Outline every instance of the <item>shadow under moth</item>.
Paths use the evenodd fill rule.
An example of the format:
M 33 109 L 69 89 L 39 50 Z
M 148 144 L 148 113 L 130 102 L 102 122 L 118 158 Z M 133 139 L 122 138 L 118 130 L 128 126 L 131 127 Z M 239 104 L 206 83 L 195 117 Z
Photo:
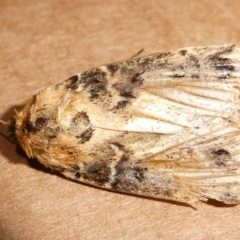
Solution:
M 205 201 L 213 199 L 229 204 L 240 204 L 240 198 L 240 130 L 240 49 L 231 44 L 220 46 L 194 47 L 180 49 L 172 52 L 158 53 L 143 57 L 135 57 L 128 60 L 109 64 L 77 74 L 57 85 L 45 88 L 32 97 L 21 111 L 17 112 L 9 127 L 10 137 L 20 144 L 30 158 L 35 158 L 45 166 L 58 171 L 69 178 L 95 186 L 115 191 L 162 199 L 177 201 L 192 204 L 198 201 Z

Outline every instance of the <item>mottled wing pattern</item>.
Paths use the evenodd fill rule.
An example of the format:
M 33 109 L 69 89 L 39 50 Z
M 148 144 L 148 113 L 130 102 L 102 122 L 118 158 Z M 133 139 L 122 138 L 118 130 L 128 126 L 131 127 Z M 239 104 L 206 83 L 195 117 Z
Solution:
M 140 58 L 134 58 L 127 61 L 110 64 L 75 75 L 57 86 L 47 88 L 36 95 L 16 117 L 15 132 L 21 145 L 30 157 L 35 157 L 45 165 L 61 172 L 67 177 L 101 187 L 129 193 L 190 203 L 200 200 L 214 199 L 231 204 L 240 203 L 239 148 L 238 143 L 240 139 L 239 132 L 239 78 L 240 60 L 239 49 L 231 45 L 179 49 L 175 52 L 156 54 Z
M 147 91 L 150 95 L 153 94 L 153 98 L 158 98 L 158 100 L 153 102 L 150 97 L 137 106 L 136 111 L 137 115 L 142 114 L 155 120 L 159 126 L 154 132 L 158 132 L 163 134 L 161 138 L 157 141 L 148 149 L 150 156 L 141 161 L 153 164 L 182 182 L 187 181 L 187 185 L 191 186 L 189 192 L 194 186 L 201 195 L 200 199 L 211 198 L 230 203 L 235 203 L 239 201 L 239 185 L 240 181 L 239 172 L 240 148 L 238 144 L 240 138 L 239 123 L 239 91 L 237 85 L 233 86 L 231 83 L 227 83 L 222 80 L 205 82 L 193 79 L 185 83 L 181 83 L 171 84 L 171 87 L 155 88 L 154 89 L 146 87 L 143 91 Z M 166 130 L 161 131 L 161 127 Z M 147 96 L 145 93 L 141 96 Z

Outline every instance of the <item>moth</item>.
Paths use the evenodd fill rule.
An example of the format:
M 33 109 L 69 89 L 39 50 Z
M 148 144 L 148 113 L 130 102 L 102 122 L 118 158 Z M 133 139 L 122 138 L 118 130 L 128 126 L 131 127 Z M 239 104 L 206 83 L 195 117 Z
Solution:
M 240 204 L 240 130 L 240 49 L 233 45 L 212 46 L 183 48 L 172 52 L 158 53 L 142 57 L 135 57 L 128 60 L 109 64 L 74 75 L 56 86 L 46 87 L 31 98 L 20 112 L 17 112 L 9 127 L 10 137 L 19 143 L 29 157 L 34 158 L 47 167 L 58 171 L 68 178 L 95 186 L 115 191 L 160 199 L 166 199 L 191 204 L 200 201 L 206 201 L 213 199 L 229 204 Z

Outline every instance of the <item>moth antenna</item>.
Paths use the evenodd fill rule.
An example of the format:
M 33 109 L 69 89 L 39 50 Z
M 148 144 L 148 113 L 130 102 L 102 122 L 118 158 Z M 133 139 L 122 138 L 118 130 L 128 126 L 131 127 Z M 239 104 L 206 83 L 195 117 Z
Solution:
M 0 119 L 0 123 L 4 125 L 8 125 L 12 122 L 10 120 L 6 121 Z
M 144 50 L 143 48 L 141 49 L 136 53 L 130 57 L 130 59 L 134 58 L 138 56 L 145 51 Z

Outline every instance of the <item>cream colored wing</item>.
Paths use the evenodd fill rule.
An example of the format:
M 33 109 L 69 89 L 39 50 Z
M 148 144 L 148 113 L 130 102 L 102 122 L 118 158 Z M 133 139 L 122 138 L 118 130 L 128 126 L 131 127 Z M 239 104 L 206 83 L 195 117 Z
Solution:
M 19 142 L 30 157 L 35 157 L 46 166 L 56 169 L 70 178 L 101 187 L 134 194 L 167 199 L 190 203 L 200 200 L 214 199 L 231 204 L 240 203 L 240 148 L 238 144 L 240 139 L 239 118 L 239 110 L 240 60 L 239 49 L 232 45 L 216 46 L 181 49 L 175 52 L 157 54 L 108 65 L 87 71 L 72 77 L 57 86 L 47 88 L 36 95 L 16 117 L 16 121 L 12 125 Z

